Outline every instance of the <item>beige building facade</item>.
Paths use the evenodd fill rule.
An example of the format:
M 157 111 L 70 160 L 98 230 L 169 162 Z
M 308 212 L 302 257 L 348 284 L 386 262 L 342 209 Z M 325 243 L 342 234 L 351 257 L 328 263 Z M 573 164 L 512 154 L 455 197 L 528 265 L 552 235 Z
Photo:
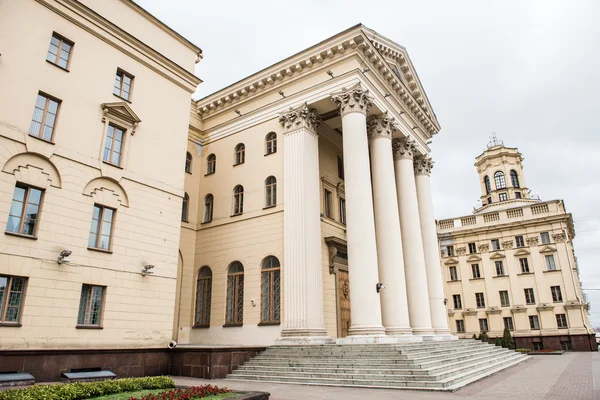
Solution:
M 177 343 L 193 345 L 266 345 L 292 343 L 368 343 L 455 339 L 448 330 L 429 177 L 432 164 L 427 143 L 441 129 L 405 48 L 359 24 L 339 34 L 192 104 L 188 146 L 189 172 L 186 176 L 186 201 L 182 215 L 180 265 L 176 315 Z
M 505 147 L 500 141 L 494 140 L 476 160 L 475 165 L 479 175 L 482 205 L 472 215 L 439 221 L 437 230 L 441 249 L 445 297 L 449 323 L 452 333 L 461 338 L 469 338 L 485 330 L 491 338 L 501 337 L 505 328 L 510 330 L 518 347 L 531 349 L 596 350 L 597 346 L 588 319 L 588 305 L 582 292 L 573 244 L 575 234 L 572 215 L 568 213 L 562 200 L 541 201 L 530 197 L 530 192 L 525 183 L 521 154 L 518 149 Z
M 190 98 L 200 81 L 193 72 L 202 51 L 130 1 L 53 0 L 0 1 L 0 170 L 0 225 L 5 232 L 0 239 L 0 350 L 49 349 L 98 349 L 164 347 L 171 340 L 180 242 L 180 209 L 184 194 L 186 141 Z M 1 370 L 20 370 L 5 359 Z

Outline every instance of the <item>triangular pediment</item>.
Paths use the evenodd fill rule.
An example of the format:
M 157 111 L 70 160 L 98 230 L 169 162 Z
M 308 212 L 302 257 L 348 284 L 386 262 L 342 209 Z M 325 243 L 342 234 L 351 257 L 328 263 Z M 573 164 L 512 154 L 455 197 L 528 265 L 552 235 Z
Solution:
M 469 262 L 480 261 L 483 259 L 480 256 L 476 255 L 472 255 L 468 257 L 466 261 Z
M 530 254 L 530 252 L 528 250 L 524 249 L 518 249 L 514 254 L 514 256 L 525 256 Z
M 502 253 L 498 252 L 494 252 L 490 257 L 490 259 L 500 259 L 505 258 L 505 255 Z
M 549 253 L 556 252 L 556 248 L 552 246 L 545 246 L 538 251 L 541 253 Z
M 446 265 L 455 265 L 459 263 L 459 261 L 455 258 L 450 258 L 443 263 Z
M 112 120 L 116 120 L 118 122 L 127 124 L 129 128 L 135 128 L 141 121 L 141 120 L 129 105 L 125 102 L 117 102 L 113 103 L 104 103 L 100 105 L 103 111 L 104 118 L 108 118 Z

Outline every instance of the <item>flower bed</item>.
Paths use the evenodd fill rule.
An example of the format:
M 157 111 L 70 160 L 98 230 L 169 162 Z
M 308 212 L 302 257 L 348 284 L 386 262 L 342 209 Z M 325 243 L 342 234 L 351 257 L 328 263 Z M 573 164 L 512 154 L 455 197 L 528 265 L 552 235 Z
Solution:
M 132 397 L 128 400 L 174 400 L 197 399 L 220 394 L 230 393 L 231 390 L 210 385 L 204 385 L 202 386 L 191 387 L 183 389 L 175 389 L 159 393 L 145 395 L 140 397 Z
M 0 400 L 82 400 L 112 394 L 140 391 L 146 389 L 170 389 L 175 387 L 175 383 L 171 378 L 165 377 L 146 377 L 142 378 L 129 378 L 114 380 L 108 380 L 100 382 L 59 384 L 55 385 L 37 385 L 23 389 L 9 390 L 4 392 L 0 392 Z

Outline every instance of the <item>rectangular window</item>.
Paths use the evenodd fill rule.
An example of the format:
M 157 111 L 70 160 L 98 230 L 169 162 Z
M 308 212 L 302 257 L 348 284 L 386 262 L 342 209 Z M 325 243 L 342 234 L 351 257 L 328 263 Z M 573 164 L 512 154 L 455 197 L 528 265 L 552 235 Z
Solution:
M 492 250 L 500 250 L 500 243 L 498 239 L 493 239 L 492 241 L 491 239 Z
M 520 248 L 525 246 L 525 244 L 523 236 L 516 236 L 515 239 L 516 243 L 516 247 Z
M 530 273 L 530 271 L 527 258 L 519 258 L 519 261 L 521 268 L 522 273 Z
M 484 295 L 483 293 L 475 293 L 476 299 L 477 308 L 485 308 L 485 304 Z
M 89 248 L 94 248 L 104 250 L 110 250 L 114 215 L 116 211 L 112 209 L 98 205 L 94 205 L 92 222 L 89 236 L 88 245 Z
M 122 98 L 126 100 L 130 100 L 132 88 L 132 85 L 134 77 L 131 75 L 120 69 L 117 69 L 117 72 L 115 78 L 113 94 Z
M 553 302 L 562 302 L 563 300 L 560 286 L 551 286 L 551 291 Z
M 509 307 L 510 305 L 510 303 L 508 291 L 504 290 L 500 291 L 499 291 L 501 306 L 504 307 Z
M 446 249 L 448 256 L 455 256 L 455 250 L 453 245 L 449 245 L 451 246 L 446 246 Z
M 324 191 L 324 212 L 326 217 L 332 218 L 332 192 L 326 189 Z
M 450 276 L 450 280 L 452 281 L 456 281 L 458 280 L 457 269 L 455 266 L 450 266 L 449 268 Z
M 104 287 L 88 285 L 84 284 L 82 287 L 77 324 L 84 326 L 101 326 L 101 319 L 103 300 Z
M 345 225 L 346 223 L 346 211 L 345 200 L 344 198 L 340 198 L 339 202 L 340 212 L 340 222 Z
M 504 323 L 504 327 L 510 331 L 514 331 L 514 327 L 512 317 L 504 317 L 503 319 Z
M 543 350 L 543 343 L 541 342 L 534 342 L 533 345 L 533 350 L 535 351 L 539 351 Z
M 499 196 L 499 201 L 507 201 L 507 194 L 505 193 L 500 193 Z
M 473 264 L 471 265 L 472 269 L 473 279 L 476 279 L 481 278 L 480 269 L 478 264 Z
M 503 261 L 495 261 L 495 264 L 497 276 L 505 276 L 504 266 L 503 265 Z
M 539 235 L 541 236 L 541 240 L 542 244 L 549 244 L 551 243 L 549 233 L 547 232 L 543 232 Z
M 47 55 L 47 61 L 48 61 L 66 70 L 68 67 L 71 50 L 72 50 L 73 42 L 69 41 L 56 33 L 53 33 Z
M 546 255 L 545 258 L 547 269 L 548 271 L 552 271 L 556 270 L 555 260 L 554 259 L 553 255 Z
M 522 192 L 515 192 L 515 197 L 516 199 L 520 199 L 522 198 L 521 193 Z
M 0 322 L 17 323 L 20 321 L 21 314 L 27 278 L 3 275 L 0 275 Z
M 120 166 L 122 151 L 123 143 L 125 134 L 125 130 L 110 124 L 108 126 L 103 158 L 104 161 L 117 166 Z
M 455 294 L 453 295 L 454 309 L 462 309 L 462 303 L 460 294 Z
M 33 115 L 29 130 L 29 135 L 39 138 L 46 141 L 52 141 L 53 133 L 57 117 L 59 106 L 61 101 L 40 92 L 38 93 Z
M 490 197 L 487 198 L 487 204 L 489 204 L 487 205 L 492 204 L 492 198 Z
M 9 213 L 6 231 L 19 234 L 31 236 L 35 236 L 36 232 L 36 227 L 39 215 L 39 210 L 42 198 L 42 190 L 24 185 L 18 183 L 15 188 Z
M 477 252 L 476 244 L 474 243 L 469 243 L 468 245 L 469 249 L 469 253 L 472 254 Z
M 568 327 L 566 316 L 566 314 L 556 314 L 557 327 L 560 329 L 567 329 Z
M 529 316 L 530 328 L 532 330 L 538 330 L 540 329 L 539 320 L 538 316 L 534 315 L 530 315 L 532 316 Z M 535 346 L 535 343 L 534 344 Z
M 479 323 L 480 331 L 482 332 L 486 332 L 489 330 L 488 327 L 488 322 L 487 318 L 481 318 L 483 319 L 479 319 Z
M 342 180 L 344 180 L 344 168 L 343 159 L 339 154 L 337 157 L 338 174 L 338 178 Z
M 465 331 L 465 329 L 464 320 L 456 320 L 456 327 L 457 333 L 464 333 Z
M 535 304 L 535 298 L 533 288 L 526 288 L 524 290 L 526 302 L 527 305 Z

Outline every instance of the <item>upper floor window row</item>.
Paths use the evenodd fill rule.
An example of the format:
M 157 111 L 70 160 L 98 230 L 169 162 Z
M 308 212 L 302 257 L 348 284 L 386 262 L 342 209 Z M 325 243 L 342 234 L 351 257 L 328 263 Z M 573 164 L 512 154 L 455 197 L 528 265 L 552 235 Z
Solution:
M 61 100 L 41 92 L 39 92 L 36 101 L 29 131 L 29 135 L 36 137 L 49 142 L 52 142 L 54 130 Z
M 190 173 L 191 175 L 192 161 L 192 156 L 190 152 L 187 152 L 186 155 L 185 168 L 185 172 Z
M 134 76 L 130 74 L 119 68 L 118 67 L 115 77 L 114 85 L 113 94 L 127 101 L 131 101 L 131 97 L 133 86 Z
M 504 172 L 499 171 L 494 174 L 494 178 L 496 189 L 502 189 L 506 188 L 506 184 Z
M 271 132 L 266 136 L 265 140 L 266 150 L 265 155 L 268 155 L 273 154 L 277 152 L 277 135 L 275 132 Z
M 51 63 L 60 67 L 68 71 L 68 68 L 71 54 L 74 43 L 60 35 L 55 32 L 52 36 L 49 47 L 46 60 Z

